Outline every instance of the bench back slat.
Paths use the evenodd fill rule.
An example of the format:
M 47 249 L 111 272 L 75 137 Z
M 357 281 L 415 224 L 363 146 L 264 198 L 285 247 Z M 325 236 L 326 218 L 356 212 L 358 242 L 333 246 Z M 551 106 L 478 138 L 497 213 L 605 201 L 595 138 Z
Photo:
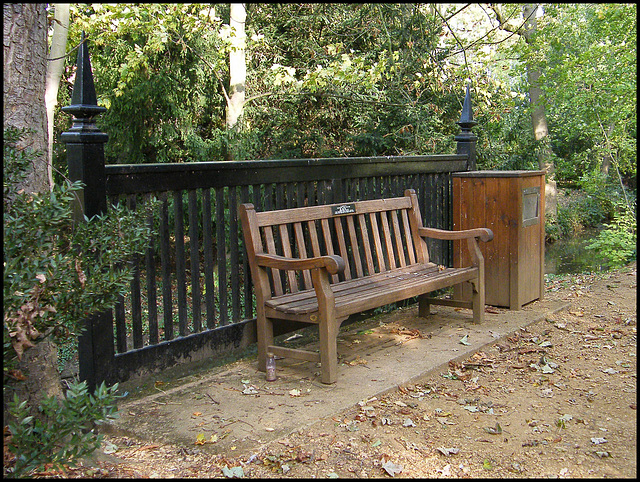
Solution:
M 394 254 L 394 249 L 392 239 L 392 235 L 389 224 L 388 219 L 388 213 L 381 213 L 381 217 L 383 234 L 389 265 L 389 269 L 396 269 L 396 262 Z
M 351 280 L 429 260 L 425 242 L 414 234 L 423 223 L 413 218 L 419 214 L 415 194 L 408 193 L 403 197 L 362 201 L 351 203 L 326 205 L 271 211 L 256 212 L 251 205 L 243 205 L 241 210 L 244 229 L 250 231 L 246 249 L 254 249 L 253 255 L 260 252 L 303 259 L 325 255 L 340 255 L 345 263 L 344 272 L 331 276 L 331 282 L 336 283 L 343 280 Z M 292 293 L 314 288 L 309 270 L 299 272 L 288 271 L 284 273 L 272 267 L 269 271 L 270 296 L 279 296 L 285 293 Z M 268 299 L 269 293 L 263 293 Z
M 284 256 L 289 257 L 293 257 L 293 253 L 291 247 L 288 226 L 285 224 L 280 224 L 279 229 L 280 237 L 282 241 L 283 252 Z M 287 271 L 286 274 L 288 278 L 291 292 L 298 292 L 298 286 L 295 274 L 295 272 L 291 271 Z M 278 270 L 272 270 L 273 276 L 276 276 Z
M 264 229 L 264 237 L 266 244 L 266 252 L 270 254 L 276 254 L 277 252 L 275 244 L 275 240 L 271 226 L 266 226 Z M 277 269 L 272 269 L 272 281 L 275 295 L 278 296 L 282 295 L 284 293 L 283 288 L 281 277 L 281 272 Z

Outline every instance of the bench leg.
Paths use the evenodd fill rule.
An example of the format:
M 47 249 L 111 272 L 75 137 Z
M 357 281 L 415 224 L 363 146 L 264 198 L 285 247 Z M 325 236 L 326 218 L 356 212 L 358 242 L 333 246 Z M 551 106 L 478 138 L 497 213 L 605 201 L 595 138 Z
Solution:
M 337 379 L 337 328 L 338 324 L 333 320 L 323 320 L 319 325 L 319 338 L 320 348 L 321 370 L 321 382 L 327 384 L 335 383 Z
M 418 316 L 424 318 L 428 317 L 431 313 L 430 312 L 430 307 L 431 303 L 429 302 L 429 298 L 425 295 L 418 297 L 419 307 L 418 312 Z
M 338 321 L 335 316 L 335 298 L 330 286 L 328 271 L 314 268 L 311 272 L 314 287 L 318 301 L 319 332 L 321 370 L 321 379 L 322 383 L 329 384 L 335 383 L 337 379 L 337 336 L 340 324 L 342 320 Z
M 258 362 L 258 371 L 266 371 L 266 357 L 268 346 L 274 344 L 273 329 L 273 322 L 263 314 L 257 316 Z
M 473 317 L 473 322 L 477 324 L 484 322 L 485 295 L 484 288 L 484 283 L 476 281 L 472 283 L 472 295 Z

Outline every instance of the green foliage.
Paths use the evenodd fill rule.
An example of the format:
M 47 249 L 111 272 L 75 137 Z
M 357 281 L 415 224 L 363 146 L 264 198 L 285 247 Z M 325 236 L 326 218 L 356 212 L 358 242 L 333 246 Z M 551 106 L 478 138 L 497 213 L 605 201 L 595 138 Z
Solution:
M 463 94 L 462 79 L 451 79 L 439 64 L 437 46 L 440 21 L 425 5 L 247 4 L 247 97 L 243 122 L 236 133 L 225 131 L 225 89 L 228 76 L 229 28 L 224 19 L 228 14 L 228 6 L 203 4 L 82 4 L 71 9 L 70 46 L 78 43 L 81 29 L 87 32 L 99 100 L 108 110 L 97 123 L 111 136 L 106 146 L 107 157 L 116 162 L 171 162 L 258 158 L 280 158 L 399 154 L 451 151 Z M 71 79 L 74 59 L 70 57 L 65 79 Z M 68 93 L 60 93 L 60 106 L 67 99 Z
M 20 401 L 16 394 L 13 401 L 8 404 L 10 414 L 16 420 L 8 424 L 11 436 L 8 446 L 11 453 L 15 455 L 15 464 L 7 472 L 10 477 L 23 478 L 36 471 L 43 470 L 45 465 L 52 464 L 53 469 L 62 469 L 65 465 L 72 466 L 81 458 L 90 454 L 100 446 L 103 436 L 94 432 L 95 426 L 113 419 L 117 417 L 116 400 L 126 395 L 116 395 L 118 385 L 107 388 L 103 382 L 92 395 L 88 393 L 86 382 L 75 382 L 70 385 L 62 402 L 55 397 L 46 397 L 38 408 L 38 416 L 31 416 L 27 401 Z
M 262 95 L 247 106 L 246 119 L 251 126 L 252 146 L 259 148 L 248 155 L 265 158 L 391 155 L 451 151 L 464 90 L 460 81 L 443 83 L 444 73 L 438 68 L 436 48 L 440 23 L 429 13 L 426 6 L 409 5 L 285 4 L 250 4 L 248 8 L 250 36 L 257 40 L 249 46 L 251 52 L 247 83 Z
M 637 220 L 635 206 L 631 209 L 625 209 L 621 212 L 616 214 L 612 223 L 606 225 L 606 229 L 600 232 L 595 241 L 587 246 L 587 249 L 594 250 L 599 256 L 603 256 L 608 259 L 613 267 L 620 267 L 636 259 L 637 253 Z
M 228 51 L 228 36 L 216 11 L 217 6 L 209 4 L 81 4 L 71 6 L 70 46 L 79 43 L 81 31 L 85 31 L 90 42 L 90 52 L 99 104 L 109 109 L 96 123 L 110 136 L 105 148 L 106 158 L 121 163 L 158 162 L 179 162 L 187 160 L 220 160 L 224 150 L 224 112 L 223 81 L 227 68 L 225 62 Z M 70 56 L 65 77 L 69 78 L 74 71 L 75 57 Z
M 544 76 L 541 80 L 549 101 L 547 105 L 549 121 L 555 151 L 560 157 L 557 167 L 559 179 L 578 181 L 583 176 L 600 169 L 603 162 L 612 162 L 627 182 L 636 176 L 636 124 L 637 120 L 636 93 L 636 70 L 637 6 L 633 4 L 545 4 L 545 16 L 539 19 L 539 34 L 536 40 L 536 47 L 543 63 Z
M 4 324 L 3 334 L 4 350 L 3 356 L 5 376 L 24 351 L 49 334 L 57 342 L 77 335 L 85 318 L 92 313 L 112 308 L 121 293 L 125 292 L 132 277 L 132 270 L 127 261 L 136 253 L 144 253 L 151 233 L 146 222 L 147 211 L 143 208 L 133 213 L 116 204 L 105 214 L 77 223 L 73 221 L 72 204 L 82 187 L 80 183 L 65 182 L 50 192 L 33 194 L 24 192 L 15 192 L 15 180 L 21 177 L 33 156 L 28 150 L 21 151 L 15 145 L 21 134 L 10 129 L 5 131 L 4 152 L 5 161 L 4 250 L 3 290 Z

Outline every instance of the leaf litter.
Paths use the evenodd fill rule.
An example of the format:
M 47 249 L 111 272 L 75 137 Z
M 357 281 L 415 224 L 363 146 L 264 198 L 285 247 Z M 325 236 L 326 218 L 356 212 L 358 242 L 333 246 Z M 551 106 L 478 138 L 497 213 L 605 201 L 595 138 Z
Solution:
M 192 446 L 185 459 L 185 447 L 161 446 L 153 450 L 140 450 L 146 445 L 109 435 L 105 441 L 118 447 L 116 456 L 136 462 L 135 469 L 109 467 L 110 475 L 124 474 L 161 477 L 307 477 L 474 477 L 634 477 L 636 473 L 635 442 L 627 436 L 636 431 L 636 366 L 636 318 L 635 277 L 617 276 L 630 286 L 619 285 L 613 293 L 604 286 L 613 282 L 606 279 L 580 283 L 582 292 L 594 295 L 571 297 L 567 287 L 547 292 L 546 297 L 578 299 L 581 305 L 549 315 L 543 320 L 496 341 L 463 361 L 385 395 L 365 399 L 339 416 L 341 423 L 347 418 L 350 425 L 343 427 L 330 419 L 290 435 L 284 452 L 273 444 L 265 445 L 257 453 L 234 457 L 232 453 L 212 455 Z M 244 389 L 254 390 L 259 393 L 259 388 L 244 379 Z M 206 446 L 211 448 L 211 433 L 202 433 Z M 610 297 L 617 311 L 614 317 L 606 302 Z M 147 460 L 149 469 L 145 472 L 138 463 Z M 583 316 L 571 315 L 569 311 L 582 312 Z M 455 463 L 441 464 L 445 457 Z M 606 428 L 606 437 L 596 434 Z M 625 292 L 629 302 L 618 296 Z M 592 338 L 585 343 L 585 334 Z

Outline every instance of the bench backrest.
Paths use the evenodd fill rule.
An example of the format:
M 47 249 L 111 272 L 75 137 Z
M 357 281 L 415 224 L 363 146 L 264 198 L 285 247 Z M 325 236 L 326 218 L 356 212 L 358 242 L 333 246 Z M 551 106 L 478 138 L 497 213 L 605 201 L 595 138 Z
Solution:
M 343 273 L 332 276 L 332 282 L 353 279 L 430 260 L 425 242 L 416 235 L 418 227 L 422 225 L 416 196 L 414 190 L 407 190 L 404 197 L 288 209 L 275 211 L 256 212 L 252 204 L 243 204 L 240 210 L 248 254 L 263 253 L 274 254 L 287 257 L 306 258 L 324 255 L 339 255 L 344 259 L 345 269 Z M 270 277 L 271 295 L 279 296 L 280 294 L 313 288 L 309 271 L 284 273 L 272 268 Z

